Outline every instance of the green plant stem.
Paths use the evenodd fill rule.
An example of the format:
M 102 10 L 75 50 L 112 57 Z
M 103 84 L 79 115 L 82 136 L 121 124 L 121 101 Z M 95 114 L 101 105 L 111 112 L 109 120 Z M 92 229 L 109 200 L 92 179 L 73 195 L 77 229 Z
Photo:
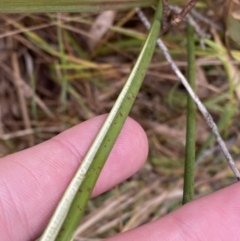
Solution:
M 68 83 L 66 77 L 66 70 L 64 69 L 59 71 L 62 73 L 61 74 L 61 112 L 63 116 L 66 115 L 67 107 L 67 88 Z M 66 62 L 64 45 L 63 36 L 63 32 L 62 28 L 58 25 L 57 27 L 57 31 L 59 47 L 60 57 L 60 61 L 61 65 L 66 66 Z M 59 13 L 58 16 L 58 20 L 60 23 L 61 19 L 61 13 Z M 64 121 L 63 123 L 63 127 L 65 125 Z
M 68 241 L 72 239 L 74 232 L 78 225 L 99 175 L 106 161 L 119 134 L 130 111 L 146 73 L 151 60 L 159 33 L 162 14 L 162 3 L 160 0 L 154 17 L 152 26 L 141 52 L 137 60 L 125 85 L 106 120 L 85 157 L 80 167 L 76 173 L 58 206 L 45 231 L 39 241 Z
M 187 130 L 186 139 L 185 160 L 184 181 L 183 200 L 183 204 L 184 204 L 190 201 L 194 198 L 194 176 L 195 154 L 195 124 L 196 126 L 195 120 L 196 110 L 195 104 L 191 97 L 188 94 L 187 115 Z M 194 30 L 189 23 L 187 28 L 188 62 L 188 79 L 189 83 L 193 90 L 195 89 L 195 57 L 194 34 Z
M 36 1 L 32 0 L 33 1 L 25 0 L 1 0 L 0 9 L 0 13 L 20 13 L 33 12 L 37 13 L 44 12 L 44 13 L 49 12 L 100 12 L 106 10 L 112 10 L 116 9 L 118 10 L 123 9 L 127 9 L 137 7 L 151 6 L 156 4 L 157 0 L 147 0 L 149 1 L 141 0 L 120 0 L 116 1 L 110 0 L 70 0 L 72 1 L 64 0 L 40 0 Z
M 35 97 L 36 93 L 36 81 L 33 73 L 30 73 L 29 75 L 31 87 L 32 87 L 33 93 L 31 103 L 31 110 L 32 116 L 34 120 L 35 124 L 36 135 L 39 140 L 40 140 L 41 136 L 41 134 L 39 128 L 39 123 L 38 119 L 37 106 Z

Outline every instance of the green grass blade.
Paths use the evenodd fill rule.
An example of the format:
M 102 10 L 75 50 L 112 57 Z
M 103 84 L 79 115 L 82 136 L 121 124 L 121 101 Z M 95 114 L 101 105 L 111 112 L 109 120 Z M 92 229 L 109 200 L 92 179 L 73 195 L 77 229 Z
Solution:
M 108 156 L 114 144 L 129 113 L 140 88 L 153 54 L 158 36 L 160 27 L 160 23 L 162 15 L 162 4 L 160 0 L 154 18 L 152 27 L 136 63 L 124 87 L 111 111 L 97 136 L 85 157 L 81 165 L 65 193 L 56 210 L 45 231 L 39 241 L 51 241 L 55 240 L 60 241 L 67 241 L 71 239 L 76 228 L 82 216 L 95 184 Z
M 187 115 L 187 132 L 186 137 L 185 160 L 184 182 L 183 197 L 183 204 L 184 204 L 190 201 L 194 198 L 194 177 L 195 155 L 195 125 L 196 125 L 195 121 L 196 109 L 195 104 L 191 97 L 188 94 Z M 188 79 L 189 83 L 193 90 L 195 89 L 195 56 L 194 35 L 194 31 L 193 27 L 188 24 L 187 32 L 188 50 Z
M 64 69 L 62 70 L 60 70 L 61 80 L 61 112 L 63 116 L 66 115 L 67 107 L 67 87 L 68 83 L 66 77 L 66 70 Z M 64 67 L 66 64 L 65 51 L 64 47 L 63 38 L 63 30 L 58 24 L 57 28 L 57 32 L 59 48 L 60 56 L 60 62 Z M 58 16 L 58 20 L 60 23 L 61 19 L 61 15 L 59 12 Z
M 32 89 L 33 93 L 31 100 L 31 114 L 34 121 L 34 128 L 36 131 L 36 135 L 40 140 L 40 134 L 38 118 L 37 108 L 36 97 L 35 99 L 36 93 L 36 80 L 34 74 L 34 72 L 33 61 L 31 57 L 27 52 L 24 56 L 26 64 L 28 76 L 30 81 L 30 85 Z
M 64 0 L 40 0 L 36 1 L 22 0 L 0 0 L 0 13 L 18 13 L 33 12 L 37 13 L 44 12 L 99 12 L 111 9 L 111 10 L 115 9 L 117 10 L 138 7 L 150 6 L 156 4 L 157 0 L 147 0 L 149 1 L 141 0 L 120 0 L 116 1 L 110 0 L 70 0 L 72 1 Z

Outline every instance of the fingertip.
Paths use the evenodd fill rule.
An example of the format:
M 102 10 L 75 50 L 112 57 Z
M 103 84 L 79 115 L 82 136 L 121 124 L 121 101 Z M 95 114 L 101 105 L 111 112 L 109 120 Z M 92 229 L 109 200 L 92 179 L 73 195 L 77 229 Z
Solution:
M 95 188 L 93 192 L 93 196 L 97 195 L 101 192 L 109 189 L 109 177 L 112 177 L 111 187 L 110 188 L 125 180 L 138 171 L 146 161 L 148 153 L 148 140 L 145 132 L 139 123 L 138 123 L 133 119 L 129 117 L 125 122 L 124 127 L 121 131 L 117 140 L 101 173 Z
M 203 240 L 239 240 L 240 234 L 239 224 L 240 222 L 240 216 L 238 211 L 240 207 L 240 191 L 239 193 L 240 183 L 236 183 L 228 187 L 208 195 L 195 200 L 184 205 L 178 209 L 170 213 L 159 219 L 136 228 L 107 239 L 107 241 L 119 241 L 134 240 L 143 241 L 147 240 L 158 241 L 159 239 L 164 240 L 176 240 L 180 241 Z

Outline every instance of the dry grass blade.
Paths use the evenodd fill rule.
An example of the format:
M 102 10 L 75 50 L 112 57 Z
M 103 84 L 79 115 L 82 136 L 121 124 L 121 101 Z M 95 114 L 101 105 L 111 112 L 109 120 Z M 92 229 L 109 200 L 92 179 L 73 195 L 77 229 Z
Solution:
M 21 88 L 21 80 L 20 71 L 17 54 L 16 52 L 13 52 L 11 58 L 12 63 L 15 74 L 14 83 L 17 90 L 19 100 L 22 114 L 23 119 L 25 127 L 25 129 L 30 129 L 31 126 L 30 121 L 27 105 L 23 88 Z M 33 137 L 32 135 L 29 135 L 29 145 L 32 146 L 33 146 L 34 142 Z M 11 48 L 12 46 L 12 49 L 14 44 L 12 40 L 12 39 L 9 38 L 9 43 Z

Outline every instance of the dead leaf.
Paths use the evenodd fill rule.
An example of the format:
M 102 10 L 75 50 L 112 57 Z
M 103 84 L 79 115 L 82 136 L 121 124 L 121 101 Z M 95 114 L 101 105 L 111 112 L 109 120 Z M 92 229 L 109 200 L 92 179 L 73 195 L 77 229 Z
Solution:
M 227 30 L 229 35 L 235 42 L 240 43 L 240 1 L 238 0 L 233 0 L 229 2 L 229 10 L 227 16 Z
M 92 37 L 89 42 L 89 47 L 92 51 L 94 48 L 100 41 L 103 37 L 108 31 L 109 29 L 113 24 L 115 18 L 116 12 L 114 11 L 105 11 L 98 15 L 89 32 L 90 33 Z

